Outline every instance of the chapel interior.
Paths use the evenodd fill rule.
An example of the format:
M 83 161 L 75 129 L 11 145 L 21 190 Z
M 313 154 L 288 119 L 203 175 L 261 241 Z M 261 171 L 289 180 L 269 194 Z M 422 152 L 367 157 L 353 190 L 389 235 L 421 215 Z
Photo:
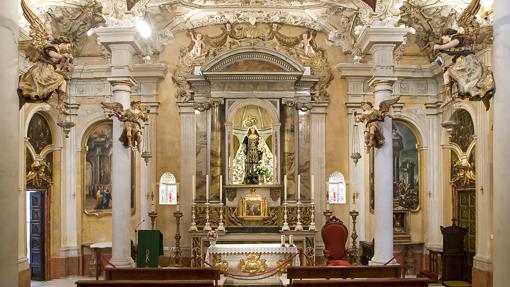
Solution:
M 1 0 L 0 5 L 0 85 L 2 89 L 0 153 L 0 286 L 417 286 L 508 286 L 510 279 L 510 193 L 510 92 L 510 1 L 503 0 Z

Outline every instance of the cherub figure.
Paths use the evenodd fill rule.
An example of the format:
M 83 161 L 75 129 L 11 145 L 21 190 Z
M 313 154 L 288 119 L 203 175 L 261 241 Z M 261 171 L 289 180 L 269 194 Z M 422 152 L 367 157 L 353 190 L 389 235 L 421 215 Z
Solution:
M 379 110 L 375 109 L 374 108 L 372 103 L 367 101 L 361 103 L 362 114 L 356 115 L 355 120 L 358 122 L 365 122 L 364 140 L 367 152 L 372 148 L 379 148 L 383 146 L 385 142 L 385 139 L 380 126 L 380 122 L 384 122 L 384 117 L 390 117 L 389 112 L 391 106 L 398 102 L 400 97 L 395 98 L 383 101 L 379 105 Z
M 480 8 L 480 0 L 473 0 L 459 16 L 458 23 L 461 29 L 457 30 L 453 29 L 447 29 L 442 36 L 442 45 L 437 44 L 432 47 L 444 55 L 437 58 L 436 62 L 443 67 L 444 72 L 443 77 L 445 89 L 445 101 L 442 106 L 446 106 L 458 97 L 462 99 L 468 98 L 470 100 L 482 100 L 487 110 L 490 108 L 490 99 L 493 95 L 495 90 L 495 86 L 492 72 L 479 61 L 472 46 L 477 42 L 480 32 L 480 27 L 476 19 L 476 14 Z M 455 83 L 458 91 L 458 95 L 453 94 L 453 84 Z M 451 61 L 446 61 L 446 58 L 451 58 Z
M 315 49 L 314 51 L 312 40 L 313 42 L 313 35 L 311 31 L 306 31 L 308 32 L 303 33 L 301 43 L 302 43 L 305 55 L 311 55 L 315 54 Z
M 120 120 L 118 121 L 124 122 L 124 129 L 119 139 L 123 143 L 125 147 L 129 147 L 133 149 L 138 149 L 139 152 L 141 152 L 142 137 L 142 128 L 139 120 L 145 121 L 149 120 L 145 113 L 149 110 L 139 101 L 132 101 L 130 108 L 124 110 L 123 105 L 117 102 L 106 103 L 102 103 L 103 108 L 110 111 L 108 114 L 109 117 L 115 116 Z
M 50 36 L 42 21 L 34 13 L 27 4 L 26 0 L 22 0 L 21 3 L 23 14 L 30 24 L 30 33 L 31 40 L 21 42 L 20 46 L 25 52 L 28 59 L 35 63 L 32 67 L 20 77 L 18 87 L 18 93 L 20 100 L 20 108 L 27 102 L 46 102 L 50 99 L 52 95 L 56 94 L 58 98 L 58 103 L 57 107 L 62 113 L 67 113 L 65 106 L 66 91 L 67 85 L 66 81 L 72 68 L 73 57 L 70 53 L 72 47 L 70 40 L 65 37 L 57 37 L 50 41 Z
M 194 43 L 190 53 L 191 56 L 195 57 L 199 57 L 202 55 L 202 51 L 204 47 L 203 35 L 201 33 L 192 31 L 190 33 L 191 38 Z

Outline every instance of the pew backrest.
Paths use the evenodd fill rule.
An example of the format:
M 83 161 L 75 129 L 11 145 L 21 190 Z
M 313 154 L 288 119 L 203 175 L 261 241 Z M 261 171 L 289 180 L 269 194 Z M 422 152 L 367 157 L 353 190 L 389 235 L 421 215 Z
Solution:
M 401 278 L 401 265 L 389 265 L 387 266 L 311 266 L 305 266 L 287 267 L 287 278 L 291 280 L 296 279 L 316 279 L 323 278 L 327 279 L 334 278 Z
M 169 268 L 105 268 L 105 279 L 108 280 L 220 280 L 220 272 L 218 269 L 208 268 L 173 267 Z
M 430 282 L 427 278 L 411 278 L 407 279 L 399 278 L 369 278 L 367 279 L 341 279 L 319 280 L 296 280 L 289 286 L 325 287 L 387 287 L 427 287 Z
M 210 280 L 195 280 L 191 281 L 187 280 L 80 280 L 75 283 L 77 287 L 149 287 L 153 286 L 160 287 L 184 287 L 188 286 L 195 287 L 211 287 L 215 286 L 214 281 Z

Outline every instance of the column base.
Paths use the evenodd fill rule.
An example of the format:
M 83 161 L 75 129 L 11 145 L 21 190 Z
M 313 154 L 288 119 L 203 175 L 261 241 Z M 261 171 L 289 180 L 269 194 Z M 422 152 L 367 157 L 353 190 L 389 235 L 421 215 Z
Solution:
M 382 260 L 380 259 L 374 258 L 368 262 L 368 265 L 371 266 L 390 265 L 399 265 L 398 261 L 394 258 L 396 257 L 391 257 L 386 260 Z
M 129 259 L 121 260 L 114 260 L 113 259 L 108 262 L 116 268 L 132 268 L 137 266 L 132 258 L 127 258 Z

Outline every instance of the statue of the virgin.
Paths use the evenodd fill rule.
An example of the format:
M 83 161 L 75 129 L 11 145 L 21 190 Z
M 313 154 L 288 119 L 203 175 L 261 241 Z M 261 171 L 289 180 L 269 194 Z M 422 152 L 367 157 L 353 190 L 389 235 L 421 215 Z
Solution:
M 236 153 L 233 165 L 234 169 L 233 180 L 234 184 L 256 184 L 260 183 L 260 178 L 267 182 L 272 182 L 273 174 L 273 156 L 265 141 L 255 126 L 251 126 L 247 131 L 239 148 Z

